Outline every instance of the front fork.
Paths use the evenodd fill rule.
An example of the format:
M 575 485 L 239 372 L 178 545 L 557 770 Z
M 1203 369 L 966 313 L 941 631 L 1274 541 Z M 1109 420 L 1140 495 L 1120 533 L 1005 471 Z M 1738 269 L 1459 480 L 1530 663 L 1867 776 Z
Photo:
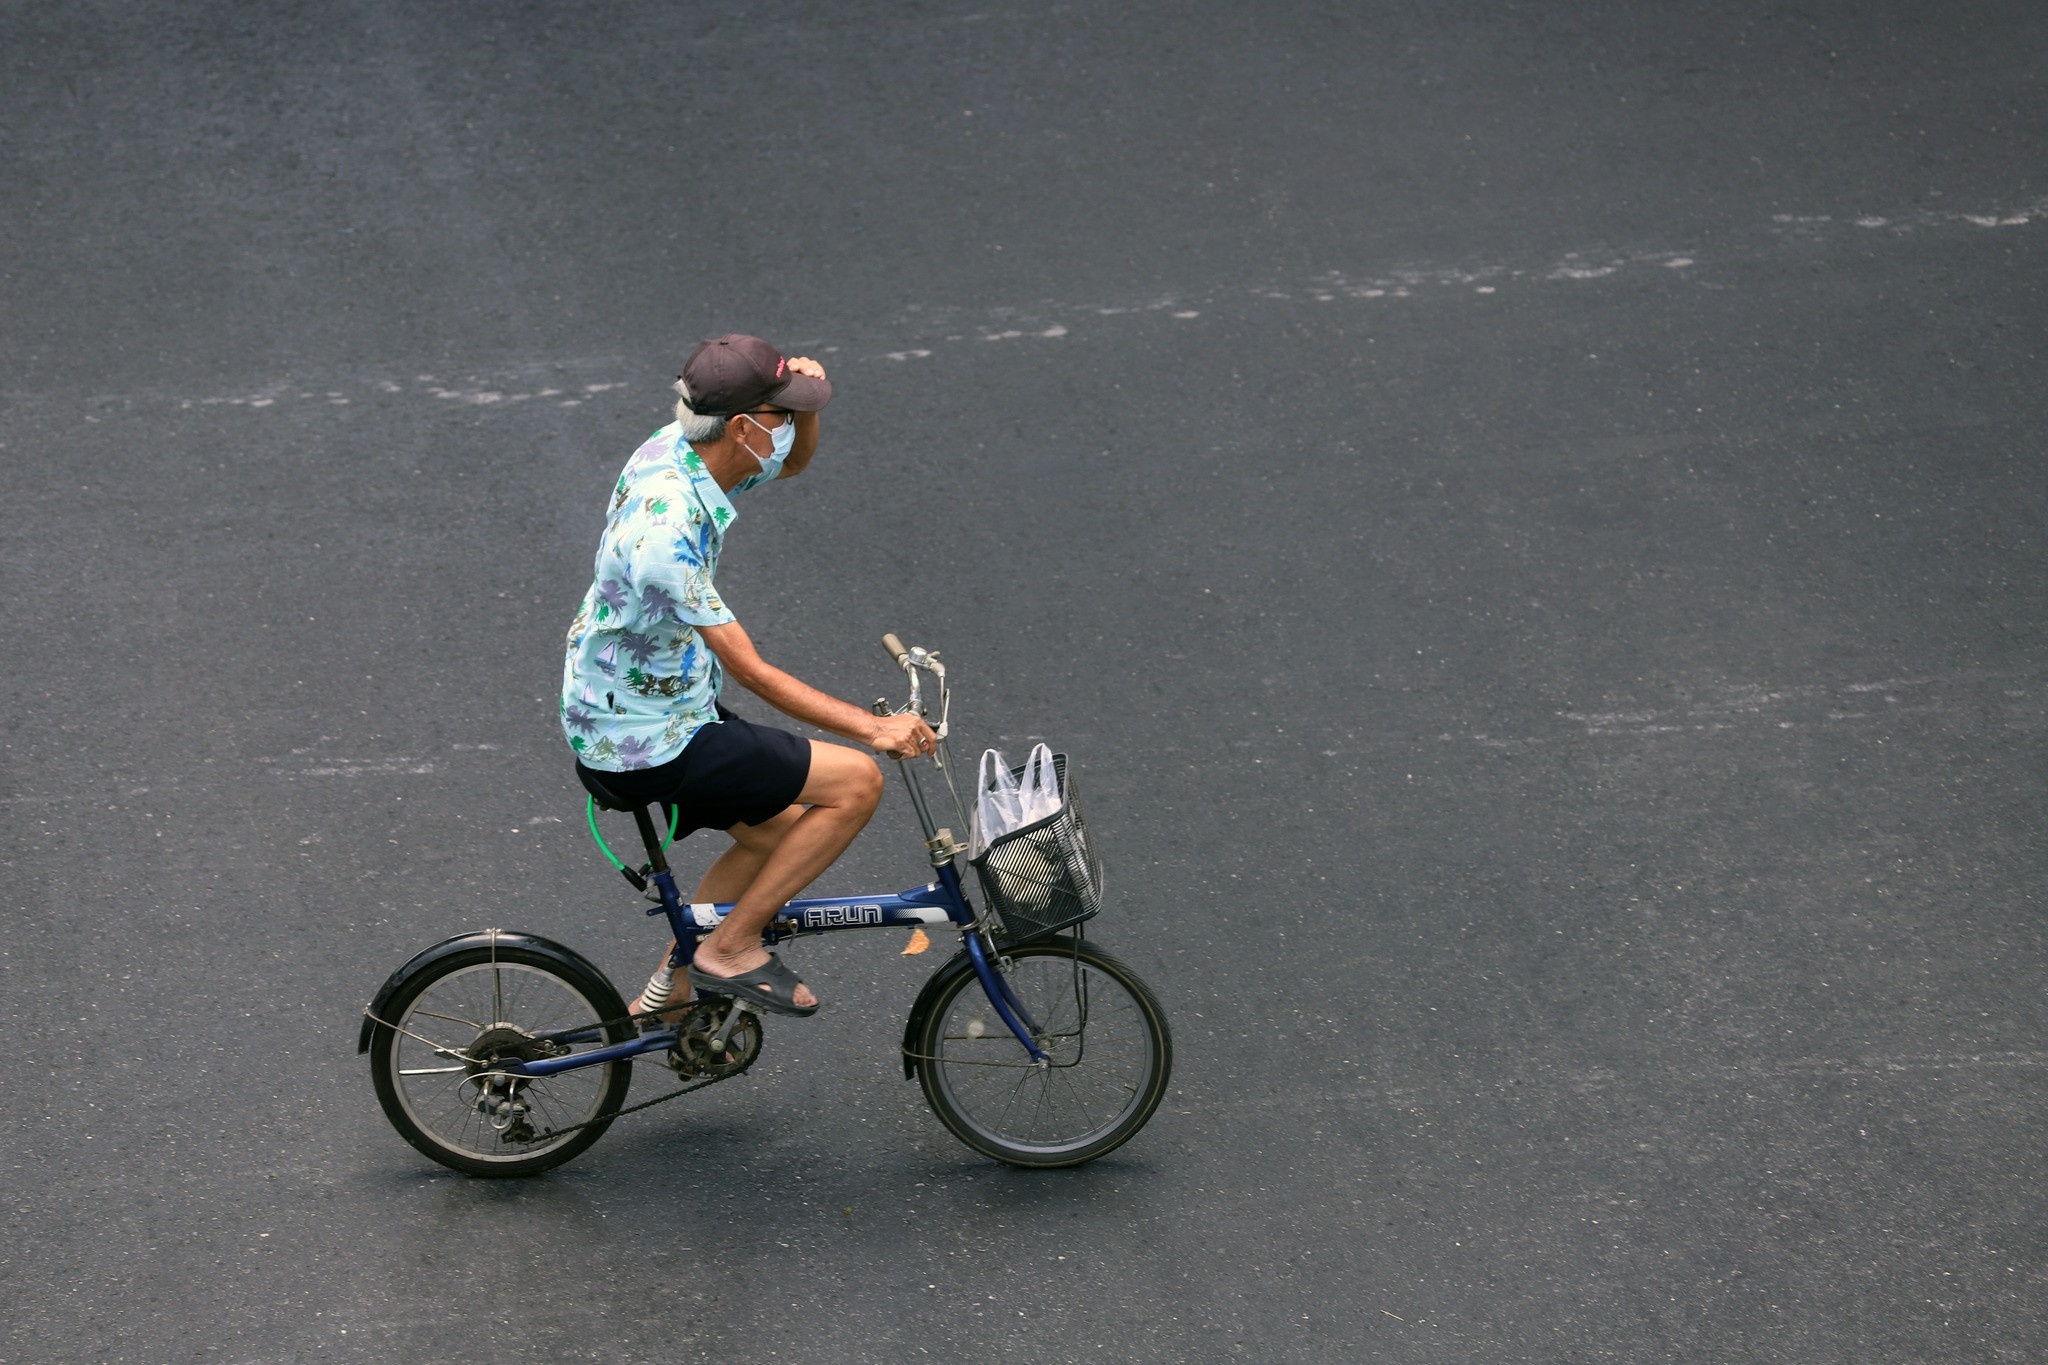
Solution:
M 897 764 L 923 834 L 934 870 L 949 899 L 948 914 L 962 929 L 967 954 L 990 1005 L 1037 1065 L 1048 1065 L 1050 1059 L 1036 1041 L 1039 1026 L 1015 994 L 997 963 L 991 960 L 988 943 L 975 926 L 975 917 L 966 899 L 956 860 L 962 849 L 948 830 L 939 827 L 931 811 L 921 780 L 910 759 L 898 757 Z M 952 792 L 950 748 L 946 731 L 946 717 L 942 715 L 935 757 Z M 878 715 L 890 714 L 886 702 L 878 699 L 873 708 Z M 963 822 L 967 819 L 954 792 L 954 807 Z
M 1013 991 L 1006 976 L 994 961 L 981 933 L 971 927 L 971 915 L 965 909 L 965 899 L 957 871 L 950 862 L 939 870 L 940 878 L 970 922 L 964 936 L 965 949 L 979 981 L 994 1010 L 1036 1063 L 1046 1066 L 1050 1059 L 1036 1041 L 1039 1026 Z

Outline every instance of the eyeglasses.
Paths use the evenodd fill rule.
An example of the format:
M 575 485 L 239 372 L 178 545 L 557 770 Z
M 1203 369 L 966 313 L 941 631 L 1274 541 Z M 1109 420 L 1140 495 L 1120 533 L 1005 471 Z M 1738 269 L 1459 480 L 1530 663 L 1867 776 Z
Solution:
M 776 430 L 789 422 L 793 422 L 795 415 L 792 411 L 771 408 L 765 409 L 751 410 L 744 415 L 758 419 L 764 416 L 773 416 L 782 417 L 783 421 L 772 423 L 758 423 L 766 430 Z

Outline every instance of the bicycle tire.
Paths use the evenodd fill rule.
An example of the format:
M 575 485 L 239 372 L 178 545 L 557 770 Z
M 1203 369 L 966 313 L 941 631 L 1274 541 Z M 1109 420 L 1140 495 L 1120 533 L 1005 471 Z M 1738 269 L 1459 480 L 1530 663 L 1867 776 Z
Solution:
M 590 1121 L 623 1107 L 633 1070 L 629 1059 L 609 1062 L 522 1083 L 506 1103 L 524 1107 L 501 1126 L 479 1108 L 481 1067 L 454 1061 L 448 1050 L 508 1057 L 533 1046 L 517 1037 L 609 1023 L 601 1038 L 605 1045 L 631 1038 L 625 1007 L 610 982 L 572 953 L 529 938 L 522 943 L 479 946 L 432 959 L 391 987 L 369 1037 L 373 1084 L 386 1117 L 407 1143 L 443 1166 L 474 1176 L 500 1178 L 531 1176 L 573 1159 L 601 1137 L 612 1120 Z
M 1170 1080 L 1173 1042 L 1163 1010 L 1150 988 L 1123 961 L 1083 940 L 1060 938 L 1027 943 L 997 954 L 1001 969 L 1040 1028 L 1037 1040 L 1052 1062 L 1043 1069 L 1030 1062 L 989 1004 L 969 961 L 959 957 L 934 980 L 926 1011 L 913 1033 L 918 1077 L 927 1101 L 944 1126 L 971 1149 L 1014 1166 L 1043 1169 L 1077 1166 L 1113 1151 L 1134 1136 L 1156 1111 Z

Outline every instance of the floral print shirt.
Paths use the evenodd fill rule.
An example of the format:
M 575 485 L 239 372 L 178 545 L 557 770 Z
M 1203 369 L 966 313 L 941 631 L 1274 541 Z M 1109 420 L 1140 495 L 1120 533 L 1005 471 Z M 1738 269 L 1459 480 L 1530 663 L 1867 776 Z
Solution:
M 660 429 L 634 452 L 617 482 L 595 564 L 593 581 L 568 629 L 560 710 L 563 732 L 585 766 L 610 772 L 654 766 L 675 759 L 702 725 L 716 722 L 715 701 L 722 684 L 720 665 L 694 628 L 735 621 L 713 583 L 724 535 L 736 516 L 732 503 L 673 425 Z M 765 472 L 739 483 L 735 494 L 767 480 Z

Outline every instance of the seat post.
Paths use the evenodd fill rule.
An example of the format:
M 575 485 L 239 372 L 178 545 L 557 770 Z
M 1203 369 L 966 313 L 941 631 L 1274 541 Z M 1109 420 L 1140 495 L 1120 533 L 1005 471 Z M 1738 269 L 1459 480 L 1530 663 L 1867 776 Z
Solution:
M 650 870 L 654 874 L 665 874 L 670 870 L 666 861 L 659 830 L 651 817 L 647 806 L 634 806 L 633 816 L 648 853 Z
M 660 830 L 646 805 L 631 808 L 649 857 L 649 875 L 643 885 L 659 902 L 648 914 L 666 914 L 675 936 L 667 966 L 672 970 L 689 966 L 696 941 L 702 932 L 693 926 L 677 889 L 663 850 Z

